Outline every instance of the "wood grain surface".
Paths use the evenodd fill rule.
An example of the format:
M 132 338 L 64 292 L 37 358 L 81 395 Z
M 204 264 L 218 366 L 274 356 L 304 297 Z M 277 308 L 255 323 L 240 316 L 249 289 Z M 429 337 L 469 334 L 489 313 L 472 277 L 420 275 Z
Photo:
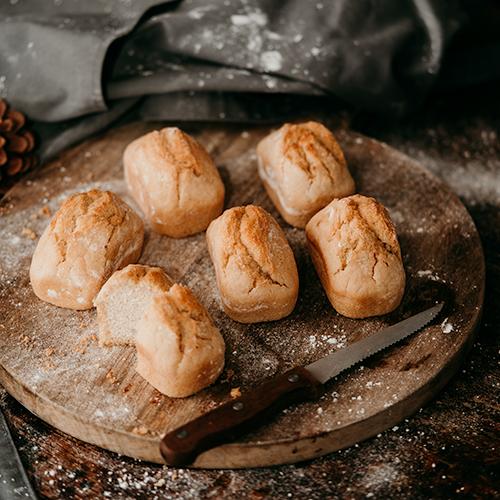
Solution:
M 231 389 L 243 390 L 268 376 L 311 361 L 420 310 L 431 298 L 447 298 L 447 310 L 442 319 L 413 338 L 329 383 L 325 397 L 316 402 L 306 403 L 280 414 L 275 420 L 240 441 L 203 453 L 194 465 L 202 467 L 246 467 L 298 461 L 344 447 L 378 433 L 416 410 L 444 385 L 456 369 L 471 340 L 483 304 L 484 264 L 480 242 L 472 220 L 459 200 L 442 183 L 411 159 L 376 141 L 345 131 L 339 137 L 360 193 L 377 197 L 389 210 L 397 227 L 409 280 L 403 304 L 390 316 L 360 321 L 343 318 L 330 308 L 306 251 L 303 232 L 285 225 L 279 217 L 294 250 L 300 271 L 301 287 L 298 305 L 290 317 L 275 323 L 242 325 L 229 320 L 221 310 L 203 234 L 177 241 L 150 233 L 141 262 L 162 266 L 176 279 L 188 285 L 210 311 L 227 342 L 226 368 L 218 384 L 192 397 L 181 400 L 168 399 L 154 390 L 134 372 L 134 349 L 119 348 L 101 349 L 95 341 L 95 313 L 67 311 L 37 301 L 29 286 L 28 271 L 31 253 L 49 217 L 70 193 L 96 187 L 114 190 L 132 204 L 122 182 L 121 154 L 127 143 L 153 126 L 134 123 L 69 151 L 32 180 L 15 188 L 2 208 L 0 264 L 0 306 L 5 313 L 1 320 L 0 353 L 0 382 L 25 406 L 51 424 L 76 437 L 123 454 L 159 462 L 158 441 L 163 433 L 230 398 Z M 227 129 L 194 132 L 214 157 L 227 188 L 226 207 L 255 202 L 277 215 L 257 179 L 254 145 L 268 131 L 262 128 L 243 134 Z

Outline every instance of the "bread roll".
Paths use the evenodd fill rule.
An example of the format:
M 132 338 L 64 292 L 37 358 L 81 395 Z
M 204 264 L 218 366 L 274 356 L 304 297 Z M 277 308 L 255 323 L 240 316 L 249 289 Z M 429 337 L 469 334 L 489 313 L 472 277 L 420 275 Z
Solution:
M 236 207 L 225 211 L 221 216 L 211 223 L 207 231 L 207 241 L 210 254 L 214 265 L 217 281 L 224 310 L 234 320 L 245 323 L 277 320 L 290 314 L 295 305 L 298 293 L 298 273 L 293 253 L 281 228 L 271 215 L 260 207 L 250 205 L 243 207 Z
M 300 124 L 286 124 L 260 141 L 257 147 L 258 169 L 260 177 L 269 196 L 284 219 L 291 225 L 303 228 L 313 215 L 328 204 L 332 199 L 352 195 L 355 191 L 355 185 L 347 166 L 342 150 L 331 132 L 318 122 L 307 122 Z
M 40 238 L 32 259 L 30 271 L 31 284 L 36 295 L 43 300 L 60 307 L 81 310 L 92 308 L 94 298 L 103 284 L 114 271 L 138 260 L 142 250 L 144 235 L 144 228 L 142 220 L 126 203 L 113 193 L 106 191 L 92 190 L 71 196 L 61 206 Z
M 353 318 L 363 318 L 391 313 L 400 303 L 405 290 L 405 274 L 395 228 L 386 209 L 373 198 L 357 195 L 345 198 L 334 200 L 311 219 L 306 227 L 306 235 L 313 262 L 332 306 L 342 315 Z
M 156 232 L 177 238 L 188 236 L 205 230 L 209 223 L 222 212 L 224 197 L 224 187 L 214 163 L 204 148 L 194 139 L 177 128 L 171 127 L 149 133 L 137 139 L 128 145 L 124 153 L 124 165 L 125 177 L 129 190 Z
M 198 302 L 190 290 L 175 283 L 164 296 L 155 296 L 152 300 L 137 328 L 136 344 L 137 354 L 137 372 L 159 391 L 170 397 L 184 397 L 195 393 L 213 383 L 223 370 L 225 345 L 223 338 L 206 311 Z
M 173 284 L 173 280 L 160 268 L 136 264 L 132 264 L 114 273 L 103 286 L 94 301 L 97 311 L 97 317 L 99 328 L 99 344 L 104 345 L 127 345 L 134 346 L 137 326 L 153 296 L 165 294 Z
M 137 372 L 159 391 L 171 397 L 182 397 L 190 395 L 211 384 L 221 372 L 224 364 L 224 340 L 205 310 L 198 302 L 190 290 L 173 282 L 171 278 L 160 268 L 141 265 L 130 265 L 114 274 L 103 287 L 95 300 L 99 327 L 99 340 L 102 345 L 134 345 L 137 351 Z

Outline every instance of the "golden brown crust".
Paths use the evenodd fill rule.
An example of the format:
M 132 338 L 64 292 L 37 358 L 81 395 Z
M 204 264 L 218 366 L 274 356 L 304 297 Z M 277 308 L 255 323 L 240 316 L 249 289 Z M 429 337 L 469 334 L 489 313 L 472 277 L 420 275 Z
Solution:
M 171 127 L 148 133 L 129 144 L 124 153 L 124 167 L 125 177 L 129 190 L 151 224 L 154 231 L 173 237 L 184 237 L 204 230 L 212 220 L 222 212 L 224 198 L 224 187 L 214 163 L 204 148 L 194 139 L 177 128 Z
M 334 198 L 347 196 L 354 193 L 355 186 L 342 151 L 334 136 L 326 127 L 316 122 L 307 122 L 300 124 L 286 124 L 263 139 L 257 146 L 257 152 L 259 164 L 259 174 L 270 197 L 286 221 L 294 226 L 303 227 L 316 212 L 325 206 Z
M 57 306 L 75 309 L 87 309 L 92 307 L 92 302 L 102 285 L 114 271 L 138 260 L 141 254 L 144 236 L 144 227 L 142 221 L 134 211 L 114 193 L 96 190 L 73 195 L 64 202 L 42 235 L 34 252 L 30 272 L 30 278 L 34 292 L 40 298 Z
M 130 280 L 131 283 L 137 283 L 140 281 L 147 283 L 155 287 L 160 291 L 168 291 L 173 283 L 172 279 L 168 276 L 162 268 L 138 264 L 134 264 L 128 266 L 120 271 L 116 272 L 114 276 L 121 275 L 124 280 Z
M 283 139 L 283 155 L 290 161 L 306 172 L 308 176 L 314 177 L 313 165 L 319 166 L 333 182 L 334 184 L 335 180 L 331 178 L 332 174 L 329 167 L 330 163 L 335 162 L 346 168 L 347 164 L 343 153 L 338 143 L 332 133 L 321 124 L 317 122 L 310 121 L 302 124 L 285 124 L 282 129 Z
M 170 397 L 185 397 L 195 393 L 213 383 L 223 370 L 225 345 L 224 340 L 205 309 L 199 303 L 190 290 L 182 285 L 174 284 L 166 294 L 154 297 L 139 326 L 136 339 L 137 357 L 137 372 L 158 390 Z
M 224 212 L 219 218 L 212 222 L 207 231 L 207 243 L 214 266 L 222 302 L 226 313 L 235 320 L 246 323 L 253 322 L 276 320 L 288 315 L 294 308 L 298 292 L 298 275 L 293 253 L 281 228 L 270 214 L 258 206 L 249 205 L 244 207 L 235 207 Z
M 386 209 L 374 199 L 358 195 L 333 201 L 310 220 L 306 227 L 306 234 L 312 259 L 324 288 L 333 307 L 340 313 L 348 317 L 361 318 L 385 314 L 395 309 L 401 301 L 405 286 L 405 274 L 395 228 Z

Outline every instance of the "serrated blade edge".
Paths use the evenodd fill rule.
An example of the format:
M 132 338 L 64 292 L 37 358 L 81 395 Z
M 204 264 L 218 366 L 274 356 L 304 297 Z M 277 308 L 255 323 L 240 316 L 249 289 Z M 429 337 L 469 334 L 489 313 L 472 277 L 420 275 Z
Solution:
M 315 377 L 319 382 L 324 383 L 355 364 L 390 346 L 412 334 L 417 332 L 433 320 L 443 308 L 444 303 L 440 303 L 434 306 L 395 324 L 381 330 L 376 333 L 341 350 L 337 351 L 306 366 L 305 369 Z

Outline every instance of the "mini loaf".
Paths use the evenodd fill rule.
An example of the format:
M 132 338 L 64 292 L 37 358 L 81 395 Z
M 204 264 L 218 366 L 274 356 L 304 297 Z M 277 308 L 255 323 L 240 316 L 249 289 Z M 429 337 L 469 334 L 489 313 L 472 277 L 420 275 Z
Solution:
M 170 397 L 184 397 L 195 393 L 213 383 L 223 370 L 225 345 L 222 336 L 205 309 L 200 305 L 190 290 L 175 283 L 165 295 L 152 297 L 151 302 L 137 328 L 136 344 L 137 354 L 137 372 L 159 391 Z
M 87 192 L 73 195 L 64 202 L 51 221 L 39 240 L 31 262 L 30 277 L 32 287 L 36 295 L 41 299 L 57 306 L 80 310 L 91 308 L 95 297 L 103 284 L 114 271 L 138 260 L 142 250 L 144 235 L 144 228 L 142 220 L 123 200 L 113 193 L 106 191 L 92 190 Z
M 333 199 L 347 196 L 355 193 L 355 185 L 347 166 L 342 150 L 331 132 L 317 121 L 299 124 L 286 124 L 260 141 L 257 147 L 258 169 L 260 177 L 269 196 L 284 219 L 291 225 L 303 228 L 314 214 L 327 205 Z
M 403 296 L 405 287 L 405 274 L 395 228 L 386 209 L 373 198 L 357 195 L 334 200 L 311 219 L 306 227 L 306 235 L 313 262 L 331 304 L 342 315 L 353 318 L 362 318 L 390 313 L 399 305 Z
M 296 303 L 298 292 L 298 273 L 293 253 L 281 228 L 271 215 L 260 207 L 249 205 L 244 207 L 236 207 L 225 211 L 221 216 L 211 223 L 207 231 L 208 248 L 214 265 L 220 295 L 225 312 L 233 319 L 240 322 L 247 323 L 275 320 L 282 318 L 290 314 Z
M 214 325 L 205 309 L 199 303 L 189 289 L 181 285 L 174 284 L 171 278 L 160 268 L 141 265 L 131 265 L 115 273 L 102 288 L 95 301 L 99 328 L 99 339 L 101 344 L 110 345 L 134 345 L 137 351 L 137 372 L 159 391 L 170 397 L 184 397 L 194 393 L 214 382 L 222 370 L 224 363 L 224 341 L 219 331 Z
M 166 294 L 173 284 L 173 280 L 160 267 L 153 267 L 137 264 L 132 264 L 114 273 L 103 286 L 94 301 L 97 312 L 97 316 L 99 327 L 99 344 L 104 345 L 135 345 L 136 328 L 153 296 Z
M 151 224 L 153 230 L 159 233 L 178 238 L 194 234 L 206 229 L 209 223 L 222 212 L 224 197 L 224 186 L 212 160 L 204 148 L 194 139 L 177 128 L 171 127 L 149 133 L 137 139 L 128 145 L 124 153 L 124 165 L 125 177 L 129 190 Z

